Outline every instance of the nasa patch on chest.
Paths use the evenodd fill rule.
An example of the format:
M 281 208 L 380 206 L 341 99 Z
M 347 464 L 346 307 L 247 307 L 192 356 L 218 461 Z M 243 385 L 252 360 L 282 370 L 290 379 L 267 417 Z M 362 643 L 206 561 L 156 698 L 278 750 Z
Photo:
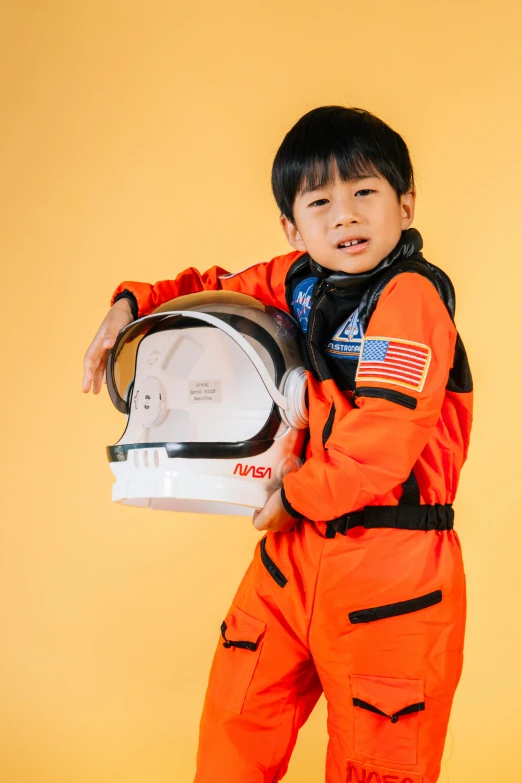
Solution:
M 318 277 L 309 277 L 299 283 L 296 287 L 294 291 L 291 304 L 295 317 L 298 321 L 303 332 L 307 332 L 311 305 L 314 289 L 318 281 Z
M 337 358 L 341 358 L 354 360 L 358 360 L 360 355 L 363 336 L 362 328 L 360 322 L 358 308 L 349 317 L 336 331 L 329 341 L 326 346 L 326 353 Z

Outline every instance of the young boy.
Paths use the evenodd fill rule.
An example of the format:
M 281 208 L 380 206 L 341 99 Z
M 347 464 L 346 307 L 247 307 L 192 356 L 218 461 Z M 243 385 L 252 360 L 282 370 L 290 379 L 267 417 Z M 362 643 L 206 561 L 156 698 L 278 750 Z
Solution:
M 300 323 L 308 382 L 310 437 L 304 466 L 284 478 L 282 486 L 254 516 L 256 529 L 266 530 L 222 626 L 201 720 L 196 783 L 266 783 L 283 779 L 299 731 L 323 690 L 328 703 L 327 783 L 436 783 L 453 696 L 461 674 L 465 619 L 465 580 L 458 536 L 453 529 L 452 503 L 467 450 L 471 420 L 472 382 L 464 348 L 453 323 L 454 293 L 448 277 L 421 257 L 422 239 L 412 226 L 415 198 L 411 161 L 404 140 L 377 117 L 358 109 L 327 105 L 309 112 L 289 131 L 275 157 L 271 179 L 284 233 L 295 251 L 231 275 L 217 266 L 200 275 L 194 268 L 154 285 L 125 281 L 114 294 L 114 303 L 86 355 L 84 391 L 101 389 L 107 351 L 122 327 L 174 297 L 207 289 L 239 291 L 292 313 Z

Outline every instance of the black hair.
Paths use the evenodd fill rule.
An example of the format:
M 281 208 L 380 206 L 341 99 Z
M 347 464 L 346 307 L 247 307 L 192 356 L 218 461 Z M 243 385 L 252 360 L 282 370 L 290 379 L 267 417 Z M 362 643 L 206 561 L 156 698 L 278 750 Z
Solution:
M 276 154 L 272 169 L 272 190 L 281 213 L 294 222 L 293 209 L 295 198 L 301 190 L 322 186 L 333 181 L 333 162 L 337 165 L 341 179 L 346 180 L 367 174 L 379 174 L 387 180 L 399 197 L 414 187 L 414 174 L 407 146 L 401 136 L 373 114 L 363 109 L 333 105 L 315 108 L 302 116 L 286 135 Z

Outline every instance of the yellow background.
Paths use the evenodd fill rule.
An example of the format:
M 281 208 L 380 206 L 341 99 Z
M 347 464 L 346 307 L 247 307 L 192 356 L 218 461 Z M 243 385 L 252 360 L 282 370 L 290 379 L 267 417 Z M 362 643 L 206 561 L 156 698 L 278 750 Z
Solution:
M 469 460 L 462 474 L 456 521 L 465 556 L 469 603 L 465 667 L 455 700 L 440 781 L 466 782 L 520 780 L 521 630 L 520 397 L 522 385 L 520 355 L 522 259 L 520 48 L 521 12 L 505 0 L 368 2 L 289 0 L 261 2 L 116 2 L 112 0 L 4 0 L 0 13 L 2 346 L 2 488 L 0 598 L 0 780 L 4 783 L 190 783 L 193 774 L 199 715 L 219 626 L 258 538 L 248 519 L 170 515 L 110 505 L 111 476 L 103 449 L 120 437 L 125 420 L 112 408 L 105 390 L 99 397 L 81 395 L 82 357 L 107 308 L 110 295 L 121 279 L 154 280 L 171 277 L 190 264 L 201 269 L 219 263 L 232 271 L 287 251 L 270 188 L 271 161 L 285 133 L 306 110 L 336 102 L 370 109 L 398 130 L 409 144 L 419 184 L 416 225 L 424 236 L 426 257 L 450 273 L 458 294 L 457 322 L 469 352 L 476 386 L 476 418 Z M 286 780 L 290 783 L 318 783 L 323 777 L 326 736 L 323 701 L 300 735 Z

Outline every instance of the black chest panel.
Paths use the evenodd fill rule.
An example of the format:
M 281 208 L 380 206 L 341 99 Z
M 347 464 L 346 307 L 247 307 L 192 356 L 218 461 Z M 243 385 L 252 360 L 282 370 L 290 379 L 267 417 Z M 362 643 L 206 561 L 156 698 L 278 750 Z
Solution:
M 316 377 L 322 380 L 332 378 L 341 390 L 355 390 L 355 379 L 362 343 L 363 335 L 359 320 L 358 308 L 363 291 L 342 291 L 327 283 L 311 273 L 308 256 L 303 256 L 291 269 L 287 279 L 287 301 L 292 313 L 299 323 L 301 332 L 301 345 L 303 360 L 306 368 Z
M 361 351 L 363 335 L 360 324 L 358 310 L 361 294 L 346 293 L 330 287 L 327 283 L 319 293 L 316 310 L 312 314 L 312 321 L 308 332 L 304 337 L 307 344 L 307 360 L 315 367 L 316 375 L 322 380 L 332 378 L 341 390 L 355 390 L 355 379 Z
M 302 337 L 302 354 L 305 367 L 319 380 L 332 379 L 341 390 L 355 390 L 355 379 L 365 330 L 382 292 L 386 286 L 396 275 L 406 273 L 418 273 L 427 278 L 436 288 L 453 320 L 455 305 L 454 289 L 447 275 L 437 267 L 425 261 L 417 246 L 409 245 L 403 240 L 394 251 L 398 257 L 390 263 L 382 262 L 359 282 L 356 275 L 344 275 L 348 285 L 343 285 L 342 272 L 329 277 L 326 270 L 320 267 L 306 255 L 299 258 L 289 270 L 286 282 L 286 299 L 291 312 L 299 323 Z M 450 390 L 465 392 L 472 390 L 472 379 L 464 347 L 459 336 L 454 365 L 447 385 Z M 408 235 L 415 230 L 411 229 L 404 235 Z

